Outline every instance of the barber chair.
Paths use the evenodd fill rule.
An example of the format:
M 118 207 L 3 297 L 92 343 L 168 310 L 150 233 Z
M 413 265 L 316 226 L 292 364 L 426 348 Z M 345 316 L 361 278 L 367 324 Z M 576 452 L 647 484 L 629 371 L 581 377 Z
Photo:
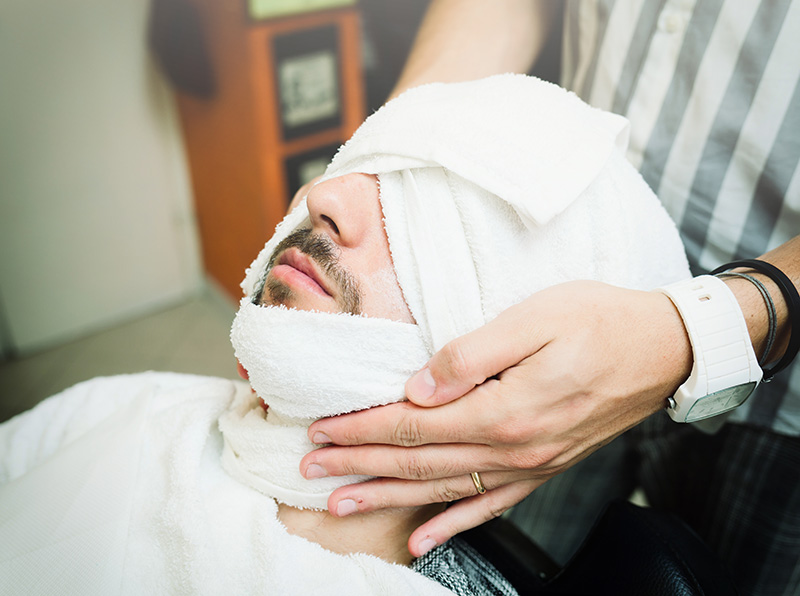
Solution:
M 562 569 L 540 548 L 506 519 L 498 518 L 462 534 L 463 538 L 498 569 L 522 596 L 533 595 L 695 596 L 727 596 L 739 594 L 730 576 L 716 557 L 693 531 L 674 515 L 652 509 L 639 507 L 626 501 L 613 501 L 605 509 L 576 553 Z

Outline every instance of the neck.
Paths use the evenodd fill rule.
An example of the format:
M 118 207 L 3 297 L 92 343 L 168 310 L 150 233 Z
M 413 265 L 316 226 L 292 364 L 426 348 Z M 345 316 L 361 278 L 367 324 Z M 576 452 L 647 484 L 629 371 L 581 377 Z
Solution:
M 336 518 L 327 511 L 309 508 L 325 507 L 328 497 L 336 488 L 368 478 L 355 476 L 326 478 L 307 480 L 299 474 L 299 463 L 303 456 L 316 447 L 307 438 L 308 422 L 280 416 L 271 407 L 265 412 L 260 399 L 253 394 L 242 392 L 228 411 L 220 417 L 219 424 L 224 440 L 222 465 L 233 478 L 279 501 L 278 517 L 289 533 L 316 543 L 330 551 L 342 554 L 361 553 L 373 555 L 390 562 L 407 565 L 413 560 L 406 547 L 408 538 L 417 527 L 442 510 L 444 506 L 439 504 L 416 508 L 387 510 Z
M 300 509 L 285 505 L 279 504 L 278 517 L 290 534 L 299 536 L 316 543 L 329 550 L 340 554 L 359 553 L 370 554 L 390 562 L 408 566 L 414 560 L 407 548 L 407 541 L 413 531 L 420 525 L 443 510 L 444 506 L 439 504 L 416 508 L 384 510 L 338 518 L 333 516 L 327 511 Z

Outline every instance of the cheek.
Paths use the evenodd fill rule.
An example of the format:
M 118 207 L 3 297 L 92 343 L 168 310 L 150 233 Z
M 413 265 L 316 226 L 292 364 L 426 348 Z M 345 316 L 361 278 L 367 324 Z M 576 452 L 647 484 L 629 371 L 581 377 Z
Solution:
M 379 317 L 409 323 L 415 323 L 405 302 L 392 265 L 388 264 L 361 277 L 360 283 L 363 294 L 363 313 L 368 316 Z

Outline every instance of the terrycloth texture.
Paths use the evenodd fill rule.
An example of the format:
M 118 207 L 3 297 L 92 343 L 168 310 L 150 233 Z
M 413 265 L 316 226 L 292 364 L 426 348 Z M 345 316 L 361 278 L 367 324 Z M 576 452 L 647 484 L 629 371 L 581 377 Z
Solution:
M 248 300 L 264 281 L 268 261 L 278 243 L 309 220 L 305 202 L 288 215 L 248 270 L 242 286 L 246 294 L 231 333 L 232 342 L 256 392 L 283 417 L 318 417 L 357 410 L 402 399 L 404 381 L 445 343 L 480 326 L 536 291 L 568 280 L 591 279 L 637 289 L 649 289 L 690 276 L 676 228 L 650 189 L 623 156 L 627 141 L 626 119 L 595 109 L 555 85 L 522 75 L 502 75 L 469 83 L 429 85 L 410 90 L 372 115 L 337 154 L 322 180 L 355 172 L 378 174 L 385 225 L 398 281 L 418 327 L 395 322 L 256 306 Z M 239 479 L 297 506 L 324 502 L 324 491 L 310 488 L 317 481 L 303 482 L 305 495 L 294 502 L 297 477 L 283 491 L 274 487 L 276 479 L 263 480 L 267 471 L 264 442 L 238 441 Z M 310 447 L 303 432 L 295 432 L 298 441 L 273 454 L 289 470 Z M 303 431 L 311 420 L 297 420 Z
M 676 228 L 649 187 L 623 156 L 627 141 L 627 121 L 622 117 L 592 108 L 564 89 L 531 77 L 506 74 L 468 83 L 427 85 L 410 90 L 371 115 L 335 157 L 321 180 L 356 172 L 379 175 L 386 230 L 402 292 L 431 352 L 458 336 L 476 328 L 536 291 L 571 279 L 595 279 L 630 288 L 649 289 L 690 276 Z M 308 219 L 307 207 L 302 203 L 277 227 L 275 235 L 248 270 L 242 286 L 248 296 L 261 284 L 273 246 Z
M 404 382 L 430 358 L 417 325 L 376 318 L 350 315 L 291 310 L 283 307 L 264 307 L 253 304 L 249 298 L 243 298 L 230 333 L 237 357 L 248 372 L 250 381 L 269 408 L 286 421 L 307 425 L 317 419 L 398 401 L 404 397 Z
M 0 426 L 0 594 L 97 596 L 159 594 L 182 595 L 256 594 L 451 595 L 446 588 L 408 569 L 364 554 L 340 556 L 304 539 L 288 534 L 277 518 L 275 501 L 237 482 L 221 469 L 219 459 L 223 444 L 216 419 L 231 407 L 239 411 L 255 404 L 247 385 L 220 379 L 161 373 L 95 379 L 74 387 Z
M 433 350 L 485 323 L 538 290 L 569 280 L 593 279 L 625 287 L 648 290 L 690 275 L 677 229 L 656 197 L 623 154 L 627 144 L 627 120 L 596 109 L 555 85 L 521 75 L 501 75 L 479 81 L 452 85 L 434 84 L 408 91 L 367 120 L 336 156 L 325 174 L 325 179 L 353 172 L 379 174 L 385 223 L 398 280 L 411 311 Z
M 283 503 L 302 508 L 327 509 L 327 497 L 338 487 L 367 479 L 364 475 L 305 480 L 299 472 L 299 461 L 316 446 L 307 439 L 307 429 L 311 422 L 319 418 L 398 401 L 404 397 L 404 382 L 425 363 L 429 356 L 417 326 L 382 319 L 291 310 L 280 307 L 261 308 L 244 297 L 230 333 L 237 357 L 249 373 L 250 381 L 269 408 L 266 415 L 262 407 L 245 404 L 223 416 L 220 423 L 225 441 L 223 465 L 233 477 Z
M 252 403 L 243 401 L 220 418 L 220 426 L 224 439 L 222 462 L 223 468 L 235 479 L 281 502 L 300 508 L 327 509 L 327 499 L 331 492 L 340 486 L 365 480 L 365 476 L 330 477 L 312 481 L 304 479 L 300 474 L 298 463 L 302 457 L 316 448 L 306 437 L 307 427 L 283 420 L 273 411 L 265 412 L 254 395 Z

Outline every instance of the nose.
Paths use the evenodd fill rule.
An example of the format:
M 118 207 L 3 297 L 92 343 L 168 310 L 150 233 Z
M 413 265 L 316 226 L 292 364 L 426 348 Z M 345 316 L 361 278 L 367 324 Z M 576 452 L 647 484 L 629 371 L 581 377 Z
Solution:
M 307 205 L 314 233 L 325 233 L 338 245 L 344 247 L 356 247 L 369 235 L 369 226 L 375 215 L 380 212 L 377 187 L 377 182 L 374 177 L 362 174 L 349 174 L 319 183 L 311 189 L 307 197 Z

